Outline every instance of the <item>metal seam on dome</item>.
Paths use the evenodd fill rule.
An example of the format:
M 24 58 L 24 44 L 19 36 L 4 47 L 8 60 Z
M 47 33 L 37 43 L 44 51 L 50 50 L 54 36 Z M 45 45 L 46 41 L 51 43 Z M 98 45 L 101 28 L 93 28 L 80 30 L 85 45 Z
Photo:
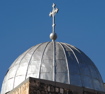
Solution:
M 95 65 L 94 63 L 89 63 L 96 68 L 93 69 L 97 70 L 96 69 L 98 70 Z M 88 59 L 92 62 L 90 58 L 88 56 Z M 69 44 L 67 44 L 70 48 L 71 48 Z M 76 47 L 72 46 L 72 47 L 76 49 Z M 87 57 L 82 51 L 81 52 Z M 96 90 L 98 89 L 93 88 Z M 98 79 L 97 80 L 100 82 Z M 65 43 L 64 42 L 64 44 L 65 44 Z M 80 69 L 80 68 L 79 67 L 79 69 Z M 98 71 L 98 73 L 99 73 L 99 72 Z
M 39 46 L 35 49 L 30 58 L 28 65 L 26 72 L 25 79 L 27 78 L 28 69 L 30 64 L 30 62 L 32 58 L 32 57 L 35 52 L 40 46 L 44 44 L 44 43 L 39 44 L 41 45 L 37 45 Z
M 51 41 L 53 42 L 53 81 L 57 82 L 56 81 L 56 42 L 55 41 Z
M 82 62 L 84 62 L 85 63 L 85 60 L 88 62 L 86 64 L 89 64 L 89 66 L 86 66 L 86 68 L 89 67 L 90 69 L 92 69 L 91 72 L 93 73 L 94 76 L 93 77 L 94 79 L 93 80 L 95 84 L 94 85 L 95 86 L 95 89 L 93 90 L 104 91 L 104 87 L 103 87 L 103 81 L 101 80 L 101 78 L 99 80 L 98 77 L 101 77 L 99 76 L 101 74 L 98 71 L 97 67 L 95 66 L 95 64 L 91 61 L 91 59 L 89 59 L 89 57 L 85 55 L 85 53 L 83 53 L 82 51 L 75 47 L 74 46 L 65 43 L 61 44 L 64 46 L 65 52 L 67 52 L 67 53 L 66 53 L 67 55 L 66 56 L 68 56 L 68 57 L 65 57 L 68 58 L 68 62 L 71 63 L 69 62 L 69 56 L 68 56 L 68 52 L 67 51 L 69 51 L 70 48 L 74 51 L 75 54 L 76 54 L 78 59 L 79 59 L 80 64 L 82 64 Z M 20 65 L 21 66 L 21 64 L 23 64 L 25 61 L 21 60 L 22 58 L 24 58 L 24 60 L 26 59 L 26 56 L 28 56 L 28 59 L 26 60 L 26 63 L 28 61 L 28 63 L 31 56 L 30 55 L 29 56 L 27 55 L 28 53 L 30 54 L 30 53 L 32 54 L 34 50 L 37 48 L 37 46 L 39 46 L 38 44 L 35 48 L 32 49 L 31 48 L 22 54 L 24 54 L 19 56 L 18 58 L 19 60 L 17 61 L 17 63 L 16 62 L 16 60 L 13 63 L 16 63 L 14 66 L 15 67 L 16 64 L 16 68 L 15 69 L 17 69 L 19 65 L 20 61 L 21 61 L 21 64 Z M 9 79 L 6 79 L 6 83 L 3 83 L 3 86 L 1 90 L 3 94 L 6 92 L 11 90 L 11 89 L 14 89 L 12 88 L 13 86 L 12 85 L 13 85 L 13 81 L 14 81 L 14 79 L 12 79 L 11 83 L 9 82 Z M 79 77 L 79 80 L 76 81 L 82 81 L 82 80 L 85 81 L 85 74 L 82 74 L 82 71 L 81 71 L 81 74 L 80 73 L 77 73 L 80 74 L 79 76 L 78 75 L 76 77 Z M 72 55 L 70 55 L 71 58 L 73 59 L 73 63 L 76 63 L 76 61 L 74 56 L 71 50 L 70 50 L 70 52 Z M 86 85 L 84 84 L 84 87 L 86 88 L 86 86 L 93 86 L 91 84 L 90 85 L 88 85 L 88 79 L 86 80 L 86 82 L 83 82 L 83 83 L 86 83 Z M 14 85 L 16 87 L 18 83 L 18 81 L 17 78 L 16 78 Z M 59 49 L 59 47 L 60 47 L 60 50 L 62 52 L 63 57 L 64 57 L 62 49 L 59 45 L 56 48 L 58 48 Z M 9 77 L 11 73 L 10 71 L 8 73 L 6 78 L 11 78 Z M 39 55 L 39 58 L 41 58 L 41 55 L 39 55 L 39 54 L 35 53 L 36 55 L 35 55 L 35 58 L 36 58 L 36 55 Z M 77 70 L 76 71 L 79 71 L 79 69 L 78 69 L 78 65 L 80 65 L 77 63 L 78 65 L 76 65 L 77 68 L 76 68 Z M 18 72 L 17 73 L 18 75 L 16 75 L 16 77 L 19 77 L 19 74 L 21 74 L 21 70 L 20 73 L 18 74 Z M 45 44 L 44 46 L 43 45 L 41 46 L 42 47 L 42 49 L 47 45 Z M 24 80 L 24 78 L 23 77 L 25 76 L 22 74 L 22 80 Z M 41 52 L 42 51 L 43 52 L 43 50 L 38 50 L 38 52 Z M 77 84 L 75 82 L 74 85 L 77 85 L 78 86 L 78 82 L 77 82 Z M 96 72 L 97 73 L 95 77 L 94 72 Z M 51 52 L 50 55 L 52 55 L 52 53 L 53 51 L 51 50 Z M 81 57 L 82 57 L 83 61 L 81 62 L 81 60 L 80 59 L 81 59 Z M 73 75 L 72 76 L 75 76 L 76 75 L 76 73 Z M 94 88 L 88 87 L 88 88 L 93 89 Z M 15 76 L 13 75 L 13 78 L 15 78 Z M 82 79 L 80 79 L 80 76 L 82 77 Z M 67 47 L 70 47 L 68 50 Z M 81 67 L 80 68 L 84 66 L 81 65 Z M 84 76 L 84 80 L 82 76 Z M 52 48 L 52 45 L 50 46 Z M 44 60 L 44 57 L 43 57 L 43 60 Z M 69 67 L 72 66 L 72 64 Z M 91 75 L 88 76 L 91 77 Z M 72 81 L 75 81 L 75 80 L 72 80 Z M 79 82 L 81 84 L 82 87 L 82 84 Z M 31 49 L 31 51 L 29 51 Z M 57 53 L 58 50 L 56 52 Z M 26 54 L 26 56 L 24 56 Z M 82 56 L 84 56 L 83 58 Z M 15 70 L 16 72 L 17 70 Z M 26 71 L 24 73 L 26 73 Z M 32 73 L 34 73 L 34 71 Z M 92 72 L 93 70 L 94 72 Z M 64 73 L 63 71 L 62 73 Z M 57 45 L 57 42 L 56 42 Z M 81 52 L 81 53 L 78 52 Z M 15 72 L 14 72 L 15 75 Z M 38 76 L 38 73 L 37 76 Z M 92 79 L 89 79 L 92 80 Z M 67 47 L 66 46 L 67 45 Z M 48 46 L 47 46 L 49 48 Z M 80 54 L 82 54 L 80 55 Z M 64 58 L 63 59 L 64 60 Z M 66 62 L 64 61 L 64 62 Z M 92 67 L 94 67 L 92 68 Z M 38 69 L 39 70 L 39 68 Z M 42 72 L 44 72 L 42 71 Z M 46 78 L 46 79 L 48 79 Z M 65 79 L 67 79 L 65 78 Z M 61 81 L 59 80 L 59 81 Z M 9 86 L 7 87 L 7 86 Z M 47 48 L 46 48 L 47 49 Z M 67 49 L 67 50 L 66 49 Z M 29 52 L 28 51 L 29 51 Z M 26 53 L 27 53 L 27 54 Z M 41 53 L 42 54 L 42 53 Z M 46 54 L 46 53 L 45 53 Z M 21 56 L 21 57 L 20 57 Z M 80 58 L 80 59 L 79 59 Z M 84 60 L 85 59 L 85 60 Z M 27 65 L 27 64 L 26 64 Z M 20 68 L 20 67 L 19 67 Z M 65 67 L 66 68 L 66 67 Z M 57 68 L 56 68 L 57 69 Z M 14 71 L 14 70 L 13 70 Z M 62 70 L 61 70 L 62 71 Z M 70 70 L 71 71 L 71 70 Z M 74 73 L 74 72 L 73 73 Z M 99 74 L 98 73 L 99 73 Z M 98 74 L 98 75 L 97 74 Z M 12 77 L 12 76 L 11 76 Z M 74 77 L 73 77 L 74 78 Z M 76 79 L 76 78 L 75 79 Z M 77 78 L 78 79 L 78 78 Z M 97 78 L 97 79 L 96 79 Z M 64 80 L 63 80 L 64 81 Z M 87 82 L 87 83 L 86 82 Z M 10 84 L 9 84 L 10 83 Z M 17 83 L 17 84 L 16 84 Z M 10 85 L 11 84 L 11 85 Z M 6 87 L 6 88 L 5 88 Z
M 13 84 L 13 88 L 14 88 L 15 80 L 16 75 L 19 68 L 20 64 L 22 60 L 26 55 L 32 48 L 30 48 L 25 54 L 20 61 L 20 62 L 16 71 L 14 78 Z
M 16 73 L 14 77 L 17 77 L 16 76 L 17 72 L 19 68 L 21 62 L 28 52 L 32 49 L 34 48 L 32 46 L 26 53 L 20 61 L 19 65 L 16 71 Z M 14 89 L 15 79 L 15 78 L 14 79 L 13 87 Z M 36 46 L 39 46 L 43 43 L 40 44 Z
M 92 78 L 92 81 L 93 83 L 92 83 L 93 87 L 95 89 L 94 82 L 93 82 L 93 79 L 95 79 L 98 80 L 100 82 L 100 84 L 104 81 L 101 79 L 101 81 L 100 81 L 100 78 L 103 78 L 101 77 L 100 73 L 94 63 L 89 63 L 92 66 L 93 66 L 95 71 L 96 71 L 96 74 L 98 72 L 98 76 L 100 76 L 100 77 L 98 77 L 98 79 L 97 78 L 94 78 L 92 77 L 92 73 L 90 67 L 88 66 L 90 71 L 91 77 Z M 76 50 L 80 52 L 81 51 L 82 54 L 87 57 L 92 62 L 93 61 L 82 52 L 81 50 L 79 51 L 79 49 L 78 48 L 75 48 Z M 102 87 L 102 88 L 104 88 Z M 102 82 L 101 82 L 102 81 Z M 104 89 L 103 89 L 104 90 Z
M 71 46 L 65 43 L 62 43 L 66 45 L 66 47 L 68 47 L 68 49 L 70 49 L 74 56 L 74 58 L 76 56 L 73 50 L 72 50 L 72 48 L 70 47 Z M 85 86 L 83 85 L 83 81 L 82 81 L 81 73 L 80 73 L 80 67 L 79 67 L 79 63 L 78 62 L 80 61 L 77 62 L 78 63 L 77 65 L 78 65 L 79 73 L 80 73 L 81 84 L 82 84 L 82 86 Z M 76 60 L 78 59 L 77 57 L 75 58 Z M 76 59 L 77 58 L 77 59 Z
M 8 70 L 9 70 L 13 67 L 14 67 L 15 64 L 13 63 L 14 64 L 10 66 Z M 16 63 L 18 59 L 19 58 L 23 55 L 19 55 L 21 56 L 18 56 L 16 60 L 14 62 Z
M 49 41 L 46 45 L 42 54 L 40 66 L 39 73 L 39 79 L 42 79 L 40 78 L 41 72 L 42 61 L 44 54 L 45 51 L 47 46 L 50 42 Z
M 29 51 L 29 48 L 28 50 L 24 52 L 24 53 L 17 57 L 18 58 L 14 61 L 16 64 L 17 61 L 21 56 Z M 12 65 L 8 68 L 11 69 L 11 68 L 14 67 L 15 64 L 13 62 L 13 66 Z M 31 46 L 30 50 L 32 48 Z
M 103 83 L 102 76 L 100 74 L 99 70 L 97 68 L 91 59 L 82 52 L 80 49 L 81 53 L 87 57 L 92 63 L 89 64 L 94 67 L 94 70 L 96 71 L 96 73 L 98 72 L 98 79 L 97 78 L 94 78 L 94 79 L 98 80 L 100 82 L 100 84 Z M 102 87 L 104 92 L 105 91 L 105 89 Z M 100 77 L 99 76 L 100 76 Z M 93 78 L 93 77 L 92 77 Z M 101 78 L 101 79 L 100 79 Z M 101 81 L 100 80 L 101 80 Z M 95 88 L 95 87 L 94 87 Z
M 62 44 L 62 43 L 57 42 L 61 45 L 61 46 L 63 50 L 65 56 L 67 69 L 68 77 L 68 82 L 70 85 L 70 80 L 69 76 L 70 78 L 70 73 L 69 69 L 68 65 L 69 67 L 68 63 L 70 62 L 68 62 L 65 50 Z
M 98 69 L 97 68 L 94 63 L 89 63 L 92 67 L 93 66 L 97 74 L 97 71 L 100 77 L 101 78 L 102 78 Z M 84 55 L 92 62 L 94 62 L 87 56 L 85 55 L 87 54 L 85 54 L 80 50 L 83 55 Z M 78 48 L 75 49 L 79 50 Z M 100 80 L 104 81 L 102 79 Z M 98 78 L 99 78 L 99 77 L 98 76 Z M 95 79 L 96 79 L 96 78 L 95 77 Z
M 95 89 L 93 79 L 92 74 L 90 68 L 87 63 L 88 62 L 85 62 L 91 75 L 92 76 L 88 76 L 92 78 L 92 85 L 93 89 Z M 81 53 L 81 50 L 80 52 L 75 46 L 74 49 L 75 49 L 79 52 Z M 81 55 L 83 54 L 79 54 Z M 83 61 L 83 63 L 84 63 L 84 62 Z
M 96 70 L 96 72 L 100 73 L 99 70 L 97 68 L 94 63 L 90 63 L 90 65 L 94 66 L 95 71 Z M 84 54 L 91 62 L 94 62 L 89 57 L 80 50 L 82 54 Z M 101 76 L 101 75 L 100 76 Z M 101 78 L 102 78 L 102 77 Z
M 76 60 L 78 64 L 80 63 L 76 55 L 70 46 L 68 47 L 68 45 L 64 43 L 62 44 L 64 44 L 70 49 L 71 49 L 72 53 L 73 53 Z

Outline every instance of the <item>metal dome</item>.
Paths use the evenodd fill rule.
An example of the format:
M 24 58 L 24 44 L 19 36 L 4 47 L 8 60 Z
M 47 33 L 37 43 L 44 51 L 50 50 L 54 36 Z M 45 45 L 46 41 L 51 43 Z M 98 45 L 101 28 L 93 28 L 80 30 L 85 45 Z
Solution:
M 103 82 L 100 74 L 98 70 L 92 61 L 81 51 L 75 47 L 71 45 L 64 43 L 59 42 L 55 42 L 55 57 L 56 63 L 54 67 L 53 64 L 53 42 L 45 42 L 32 47 L 32 48 L 29 49 L 17 58 L 13 63 L 8 70 L 6 75 L 5 76 L 2 86 L 1 94 L 5 94 L 6 92 L 10 91 L 17 86 L 22 82 L 29 77 L 32 77 L 40 79 L 44 79 L 48 80 L 53 81 L 53 76 L 55 76 L 55 81 L 57 82 L 74 85 L 77 86 L 84 87 L 100 91 L 104 91 Z M 54 74 L 53 72 L 54 68 L 56 70 Z M 53 74 L 55 75 L 52 75 Z

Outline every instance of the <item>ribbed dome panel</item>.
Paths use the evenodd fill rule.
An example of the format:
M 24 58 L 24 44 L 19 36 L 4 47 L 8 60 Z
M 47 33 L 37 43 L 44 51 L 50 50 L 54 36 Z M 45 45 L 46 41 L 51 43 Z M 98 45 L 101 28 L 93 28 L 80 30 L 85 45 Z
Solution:
M 65 43 L 55 42 L 55 46 L 53 46 L 54 44 L 54 42 L 45 42 L 32 47 L 25 52 L 16 59 L 13 63 L 8 70 L 6 74 L 2 85 L 1 94 L 5 94 L 6 92 L 10 91 L 17 86 L 22 82 L 29 77 L 39 78 L 40 79 L 44 79 L 52 81 L 54 81 L 62 83 L 69 84 L 77 86 L 84 87 L 100 91 L 104 91 L 103 82 L 100 74 L 98 70 L 94 64 L 82 51 L 75 47 L 71 45 Z M 55 55 L 54 53 L 55 51 Z M 54 63 L 53 61 L 54 59 Z M 55 80 L 54 78 L 55 76 Z

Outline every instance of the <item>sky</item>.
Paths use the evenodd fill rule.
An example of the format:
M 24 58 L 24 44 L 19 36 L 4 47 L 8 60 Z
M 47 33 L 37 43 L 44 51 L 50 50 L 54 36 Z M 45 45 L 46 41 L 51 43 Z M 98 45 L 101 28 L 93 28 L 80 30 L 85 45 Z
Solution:
M 0 87 L 1 89 L 2 82 L 5 75 L 8 69 L 15 59 L 21 54 L 31 47 L 40 43 L 44 42 L 51 41 L 49 37 L 49 36 L 52 31 L 52 19 L 53 18 L 49 17 L 49 14 L 52 10 L 52 3 L 54 3 L 58 6 L 56 6 L 59 10 L 59 11 L 56 15 L 56 25 L 55 32 L 57 33 L 58 37 L 56 41 L 68 43 L 82 50 L 94 63 L 98 69 L 102 77 L 104 82 L 105 82 L 105 34 L 105 0 L 0 0 L 0 71 Z

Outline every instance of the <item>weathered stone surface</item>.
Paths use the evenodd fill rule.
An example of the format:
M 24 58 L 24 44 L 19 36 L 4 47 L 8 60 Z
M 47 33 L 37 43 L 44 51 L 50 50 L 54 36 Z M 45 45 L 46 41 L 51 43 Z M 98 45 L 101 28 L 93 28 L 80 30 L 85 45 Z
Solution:
M 11 91 L 9 94 L 29 94 L 29 82 L 27 82 L 23 84 Z
M 56 85 L 54 82 L 45 80 L 37 79 L 33 78 L 29 78 L 29 79 L 25 81 L 13 90 L 10 92 L 6 94 L 105 94 L 105 92 L 94 91 L 94 90 L 81 87 L 74 86 L 60 83 L 56 83 Z

